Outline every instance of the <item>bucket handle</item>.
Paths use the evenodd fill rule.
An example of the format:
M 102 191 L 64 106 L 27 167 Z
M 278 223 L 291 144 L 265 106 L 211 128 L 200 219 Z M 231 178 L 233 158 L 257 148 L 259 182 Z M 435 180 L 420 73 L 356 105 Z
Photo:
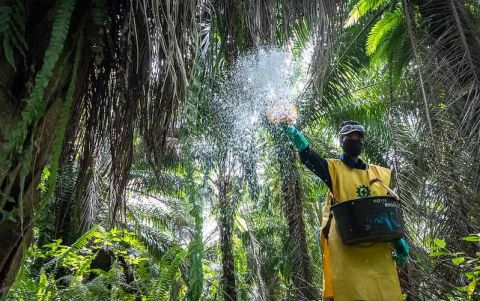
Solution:
M 322 232 L 328 244 L 328 242 L 329 232 L 333 216 L 332 206 L 338 203 L 335 198 L 332 192 L 330 191 L 329 190 L 330 203 L 329 216 L 327 222 L 324 227 L 323 226 Z
M 394 190 L 389 187 L 380 179 L 376 176 L 374 175 L 375 177 L 369 181 L 369 186 L 371 186 L 375 183 L 380 183 L 387 191 L 390 194 L 398 201 L 400 201 L 400 197 L 399 196 Z M 368 178 L 370 178 L 370 172 L 368 166 L 366 170 L 367 172 Z
M 370 180 L 369 184 L 370 186 L 375 183 L 380 183 L 388 192 L 389 193 L 398 201 L 400 201 L 400 198 L 398 194 L 392 189 L 386 185 L 383 181 L 376 177 L 376 178 Z

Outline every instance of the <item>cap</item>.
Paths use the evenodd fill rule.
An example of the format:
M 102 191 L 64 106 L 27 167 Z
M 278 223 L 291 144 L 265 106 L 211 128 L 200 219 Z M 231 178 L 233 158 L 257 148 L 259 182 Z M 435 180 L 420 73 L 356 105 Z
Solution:
M 340 136 L 344 136 L 350 133 L 354 132 L 358 132 L 360 133 L 362 137 L 364 137 L 365 131 L 364 127 L 359 123 L 354 121 L 344 121 L 340 126 L 340 130 L 339 132 Z

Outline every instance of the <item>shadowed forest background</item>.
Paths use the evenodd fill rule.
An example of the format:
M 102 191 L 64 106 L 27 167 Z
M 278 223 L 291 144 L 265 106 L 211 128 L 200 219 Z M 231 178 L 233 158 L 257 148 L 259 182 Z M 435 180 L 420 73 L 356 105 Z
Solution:
M 329 189 L 297 161 L 297 154 L 279 129 L 268 124 L 263 113 L 279 97 L 295 103 L 301 117 L 297 125 L 308 137 L 313 149 L 326 158 L 338 156 L 337 130 L 343 120 L 356 120 L 365 125 L 367 133 L 363 159 L 393 169 L 393 186 L 400 196 L 412 257 L 398 268 L 405 300 L 480 300 L 480 142 L 480 2 L 476 0 L 300 0 L 26 0 L 9 0 L 0 2 L 0 300 L 319 300 L 322 292 L 322 253 L 319 236 L 323 201 Z

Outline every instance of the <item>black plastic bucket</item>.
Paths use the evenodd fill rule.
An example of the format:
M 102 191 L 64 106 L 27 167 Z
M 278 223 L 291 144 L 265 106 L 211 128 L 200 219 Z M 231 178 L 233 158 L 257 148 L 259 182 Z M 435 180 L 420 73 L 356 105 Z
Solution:
M 351 200 L 336 204 L 332 206 L 332 210 L 335 220 L 338 232 L 343 243 L 348 244 L 352 244 L 366 242 L 390 242 L 398 239 L 404 237 L 404 228 L 401 215 L 400 203 L 394 197 L 388 196 L 375 196 Z

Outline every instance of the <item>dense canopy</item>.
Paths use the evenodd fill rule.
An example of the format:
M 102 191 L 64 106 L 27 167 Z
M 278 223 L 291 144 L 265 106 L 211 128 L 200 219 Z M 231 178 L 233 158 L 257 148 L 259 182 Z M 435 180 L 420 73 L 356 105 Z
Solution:
M 299 163 L 298 155 L 279 126 L 268 123 L 265 113 L 278 100 L 294 104 L 298 109 L 298 125 L 319 155 L 330 158 L 339 156 L 338 127 L 345 119 L 361 122 L 366 130 L 363 160 L 393 169 L 392 187 L 399 194 L 411 257 L 397 267 L 405 300 L 478 300 L 480 296 L 480 139 L 480 3 L 476 0 L 163 0 L 26 0 L 5 0 L 0 7 L 0 300 L 319 300 L 322 292 L 322 252 L 320 237 L 322 207 L 329 188 Z

